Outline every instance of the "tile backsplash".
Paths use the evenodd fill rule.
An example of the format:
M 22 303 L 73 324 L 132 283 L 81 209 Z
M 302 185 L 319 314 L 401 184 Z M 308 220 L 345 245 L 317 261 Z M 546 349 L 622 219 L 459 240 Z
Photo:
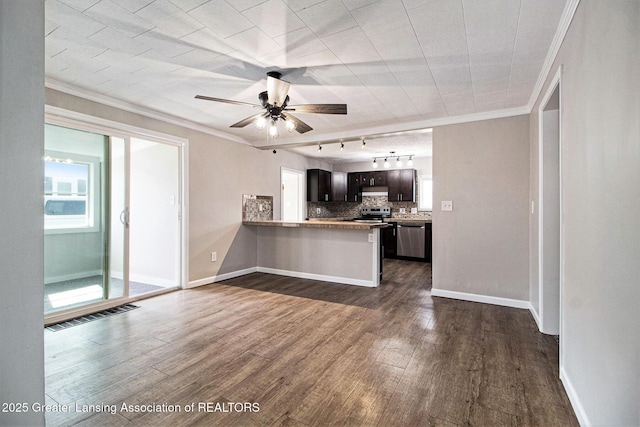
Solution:
M 244 194 L 243 198 L 242 217 L 243 221 L 258 221 L 273 220 L 273 196 L 268 196 L 248 195 Z
M 307 218 L 318 218 L 359 217 L 362 208 L 367 207 L 387 206 L 391 207 L 392 218 L 431 219 L 432 212 L 428 211 L 419 211 L 414 214 L 410 213 L 412 208 L 417 209 L 417 203 L 413 202 L 389 202 L 387 196 L 363 196 L 362 203 L 346 202 L 307 202 Z M 401 208 L 405 208 L 405 213 L 400 213 Z

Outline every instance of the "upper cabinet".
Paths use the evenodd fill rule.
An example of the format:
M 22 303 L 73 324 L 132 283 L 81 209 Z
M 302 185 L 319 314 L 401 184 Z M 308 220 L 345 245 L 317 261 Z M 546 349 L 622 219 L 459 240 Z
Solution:
M 405 201 L 410 202 L 415 202 L 415 169 L 402 169 L 400 170 L 391 170 L 387 171 L 388 200 L 391 202 Z
M 347 173 L 343 172 L 331 172 L 331 201 L 348 201 L 348 180 Z
M 351 202 L 362 202 L 362 189 L 368 187 L 388 187 L 388 201 L 393 202 L 415 202 L 415 185 L 416 173 L 415 169 L 390 170 L 346 173 L 342 172 L 332 172 L 319 169 L 307 169 L 307 201 L 312 202 L 344 201 Z
M 332 201 L 332 172 L 319 169 L 307 169 L 307 202 L 315 202 Z

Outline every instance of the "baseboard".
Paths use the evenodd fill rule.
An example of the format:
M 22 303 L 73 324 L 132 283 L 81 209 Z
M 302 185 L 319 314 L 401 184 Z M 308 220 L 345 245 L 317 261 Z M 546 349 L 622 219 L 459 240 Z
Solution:
M 432 288 L 431 292 L 432 296 L 455 299 L 490 304 L 524 309 L 528 309 L 530 304 L 529 301 L 512 299 L 475 294 L 453 291 L 444 290 Z
M 589 420 L 582 404 L 575 389 L 566 372 L 562 367 L 560 370 L 560 378 L 562 382 L 568 397 L 570 401 L 579 423 L 582 426 L 588 426 L 592 425 Z
M 82 279 L 95 276 L 100 276 L 103 274 L 102 270 L 95 270 L 91 271 L 79 272 L 71 274 L 56 276 L 49 277 L 45 278 L 44 283 L 45 285 L 55 283 L 73 280 Z
M 539 315 L 531 303 L 530 302 L 528 308 L 534 319 L 534 321 L 535 321 L 539 331 L 542 332 L 542 328 L 541 321 L 539 317 Z
M 166 288 L 179 286 L 178 279 L 174 280 L 166 279 L 155 277 L 143 275 L 137 275 L 135 274 L 130 276 L 130 282 L 135 282 L 149 284 L 164 287 Z
M 185 289 L 189 289 L 210 284 L 221 281 L 234 278 L 253 273 L 258 271 L 257 267 L 253 267 L 245 269 L 221 274 L 209 277 L 188 282 Z
M 373 281 L 349 278 L 316 274 L 270 268 L 266 267 L 258 267 L 258 272 L 284 276 L 329 282 L 366 287 L 376 287 Z

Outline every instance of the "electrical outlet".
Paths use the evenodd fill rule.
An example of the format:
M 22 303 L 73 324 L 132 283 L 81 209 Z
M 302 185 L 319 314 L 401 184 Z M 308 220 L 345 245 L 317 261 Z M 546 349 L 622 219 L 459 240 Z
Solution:
M 400 214 L 405 214 L 406 212 L 406 208 L 400 208 L 399 211 Z
M 321 208 L 316 208 L 316 213 L 319 214 L 321 213 Z
M 368 242 L 370 243 L 374 243 L 375 239 L 375 237 L 373 233 L 369 233 L 371 234 L 368 234 Z
M 217 261 L 217 252 L 211 252 L 211 261 L 213 262 Z
M 412 208 L 411 209 L 411 214 L 416 214 L 418 213 L 418 209 L 414 207 Z
M 453 202 L 451 201 L 441 201 L 441 211 L 453 211 Z

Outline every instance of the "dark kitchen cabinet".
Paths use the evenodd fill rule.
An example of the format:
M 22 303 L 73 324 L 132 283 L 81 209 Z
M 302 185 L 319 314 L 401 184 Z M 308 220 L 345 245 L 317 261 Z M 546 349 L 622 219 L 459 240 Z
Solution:
M 331 201 L 348 201 L 348 180 L 347 173 L 341 172 L 331 172 L 331 195 L 332 193 Z
M 397 239 L 396 235 L 397 231 L 397 223 L 391 222 L 387 228 L 382 229 L 383 236 L 384 256 L 386 258 L 395 258 L 397 249 Z
M 307 202 L 326 202 L 331 201 L 331 172 L 319 169 L 307 169 Z
M 347 176 L 348 184 L 348 188 L 347 201 L 352 202 L 361 202 L 362 198 L 361 183 L 360 184 L 361 174 L 359 173 L 348 173 Z
M 415 169 L 399 169 L 397 170 L 393 170 L 387 171 L 388 200 L 391 202 L 405 201 L 410 202 L 415 202 Z
M 370 173 L 370 178 L 371 186 L 387 186 L 387 171 L 375 171 Z

